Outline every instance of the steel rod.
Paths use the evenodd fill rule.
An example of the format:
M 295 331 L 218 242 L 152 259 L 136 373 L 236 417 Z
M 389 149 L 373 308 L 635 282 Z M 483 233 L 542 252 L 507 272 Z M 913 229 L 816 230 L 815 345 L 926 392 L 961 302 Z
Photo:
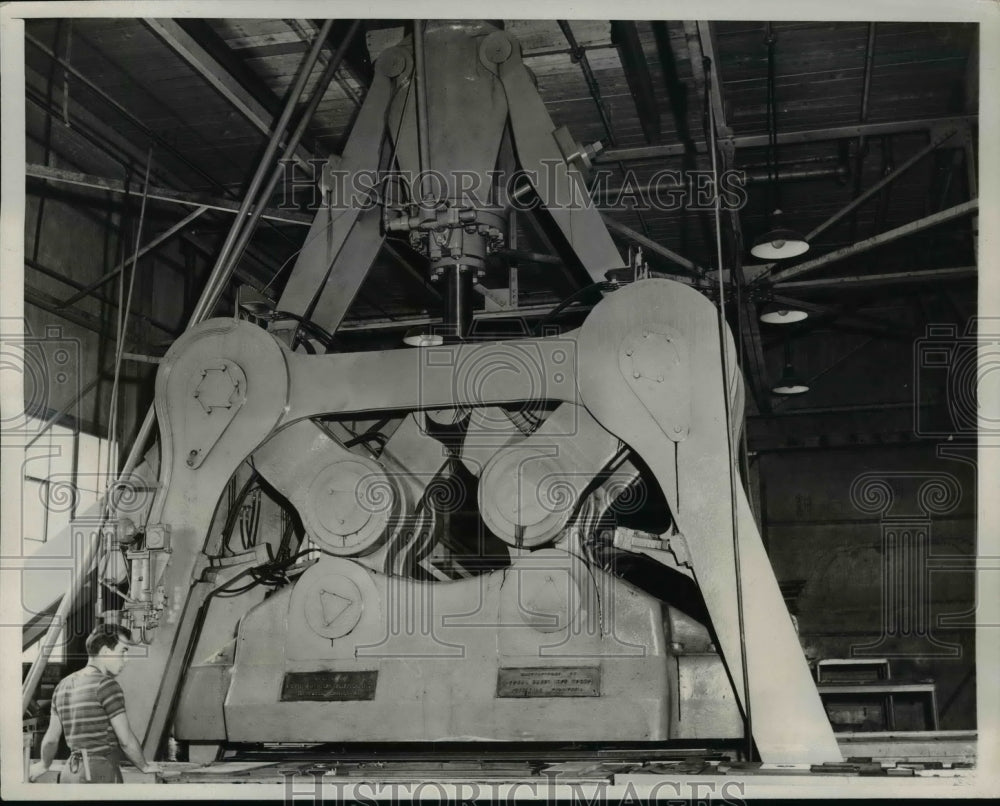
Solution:
M 295 152 L 333 77 L 339 69 L 346 55 L 349 46 L 360 26 L 360 22 L 355 20 L 333 57 L 329 60 L 291 137 L 287 143 L 281 157 L 276 164 L 264 189 L 260 194 L 260 203 L 255 206 L 249 220 L 241 231 L 238 241 L 231 253 L 230 266 L 234 265 L 240 259 L 250 240 L 265 209 L 265 203 L 270 197 L 284 173 L 284 166 Z
M 706 271 L 690 260 L 621 223 L 607 215 L 601 214 L 604 222 L 608 229 L 625 237 L 686 269 L 695 276 L 702 277 Z
M 716 123 L 711 95 L 718 90 L 708 77 L 706 81 L 706 103 L 709 122 L 709 138 L 711 145 L 711 159 L 714 188 L 714 212 L 716 256 L 720 270 L 718 274 L 718 335 L 720 351 L 720 366 L 725 417 L 724 422 L 720 424 L 726 432 L 735 586 L 738 626 L 746 751 L 746 761 L 753 761 L 753 719 L 749 676 L 739 529 L 739 520 L 737 512 L 737 476 L 733 426 L 734 413 L 732 409 L 733 394 L 730 389 L 731 375 L 729 363 L 729 350 L 726 338 L 728 327 L 726 315 L 725 290 L 722 270 L 724 263 L 722 240 L 722 229 L 716 142 Z M 739 430 L 744 431 L 745 421 Z
M 121 181 L 95 175 L 82 173 L 29 163 L 26 166 L 26 176 L 41 180 L 87 187 L 125 195 L 140 195 L 138 192 L 127 187 Z M 239 209 L 239 203 L 231 200 L 207 197 L 199 193 L 188 193 L 151 185 L 149 189 L 149 199 L 188 206 L 202 207 L 216 211 L 234 213 Z M 312 218 L 294 211 L 283 211 L 272 208 L 262 213 L 262 218 L 272 221 L 305 226 L 311 225 Z
M 65 72 L 73 76 L 110 105 L 153 141 L 180 161 L 186 166 L 214 186 L 225 189 L 223 185 L 191 161 L 182 151 L 158 135 L 124 106 L 113 98 L 96 84 L 85 76 L 71 64 L 57 55 L 45 45 L 30 34 L 26 33 L 25 40 L 40 50 L 63 67 Z
M 591 97 L 594 102 L 610 145 L 614 146 L 616 142 L 613 132 L 611 122 L 601 96 L 600 88 L 589 62 L 585 50 L 580 47 L 567 20 L 557 20 L 570 48 L 571 59 L 579 63 Z
M 426 81 L 426 70 L 424 46 L 424 36 L 425 20 L 413 20 L 414 75 L 416 82 L 417 126 L 419 164 L 418 168 L 421 173 L 421 204 L 426 200 L 428 193 L 429 174 L 431 170 L 430 145 L 429 138 L 429 120 L 427 106 Z
M 860 124 L 778 132 L 777 145 L 830 141 L 853 138 L 863 135 L 870 137 L 884 135 L 926 131 L 942 127 L 972 125 L 978 122 L 978 115 L 955 116 Z M 656 159 L 667 156 L 682 156 L 689 146 L 683 143 L 608 149 L 597 156 L 594 161 L 599 164 L 624 161 Z M 736 148 L 762 148 L 769 144 L 768 134 L 755 134 L 720 138 L 720 142 L 731 141 Z M 706 141 L 697 141 L 692 144 L 698 153 L 709 153 Z
M 62 304 L 66 306 L 71 306 L 80 300 L 116 277 L 126 268 L 167 240 L 203 214 L 209 207 L 202 206 L 197 208 L 179 222 L 137 250 L 135 254 L 124 261 L 114 269 L 97 280 L 81 289 Z M 148 199 L 148 193 L 143 199 Z
M 782 282 L 775 284 L 775 289 L 798 289 L 805 290 L 813 288 L 820 289 L 857 285 L 876 285 L 912 282 L 922 282 L 930 280 L 947 280 L 973 276 L 977 273 L 977 266 L 966 266 L 940 269 L 920 270 L 828 278 L 817 280 Z
M 119 308 L 116 353 L 111 399 L 111 410 L 109 420 L 108 437 L 110 441 L 116 442 L 115 431 L 118 425 L 119 402 L 118 397 L 122 357 L 128 325 L 128 314 L 132 306 L 135 275 L 138 268 L 139 249 L 148 198 L 148 190 L 153 148 L 150 146 L 147 159 L 144 188 L 135 240 L 134 254 L 132 259 L 133 269 L 129 274 L 128 293 L 124 298 L 125 275 L 121 274 L 119 284 Z M 108 450 L 109 478 L 113 475 L 117 478 L 120 453 Z M 106 517 L 112 516 L 110 509 Z
M 802 274 L 906 236 L 957 218 L 975 211 L 978 207 L 977 200 L 971 200 L 935 214 L 925 217 L 827 254 L 813 260 L 805 262 L 773 274 L 762 275 L 755 280 L 756 284 L 762 281 L 776 283 Z
M 957 133 L 957 129 L 952 129 L 943 135 L 932 139 L 930 143 L 897 168 L 891 173 L 876 183 L 806 235 L 806 240 L 810 242 L 819 234 L 839 221 L 887 185 L 894 181 L 910 168 Z
M 209 316 L 222 292 L 231 272 L 233 249 L 243 229 L 250 209 L 254 204 L 263 205 L 264 199 L 259 197 L 259 191 L 278 148 L 281 140 L 325 41 L 333 24 L 333 20 L 326 20 L 317 35 L 312 47 L 304 59 L 270 138 L 220 252 L 203 294 L 191 316 L 190 324 L 196 324 Z

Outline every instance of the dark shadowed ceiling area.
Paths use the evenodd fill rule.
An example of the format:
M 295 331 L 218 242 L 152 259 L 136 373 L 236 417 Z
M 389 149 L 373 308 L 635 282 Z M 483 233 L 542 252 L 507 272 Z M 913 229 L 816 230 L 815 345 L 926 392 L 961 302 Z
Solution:
M 592 186 L 623 255 L 639 247 L 653 274 L 710 280 L 719 263 L 713 212 L 651 203 L 649 183 L 663 172 L 711 171 L 709 110 L 715 122 L 720 166 L 744 172 L 745 205 L 722 223 L 721 246 L 730 284 L 731 319 L 743 349 L 757 410 L 767 410 L 765 379 L 780 369 L 786 338 L 756 324 L 755 306 L 785 296 L 812 306 L 811 323 L 795 332 L 802 359 L 818 374 L 844 349 L 805 345 L 816 332 L 830 334 L 851 351 L 872 338 L 875 345 L 909 340 L 941 317 L 961 321 L 975 310 L 975 228 L 978 43 L 977 25 L 909 22 L 733 22 L 533 20 L 495 22 L 517 37 L 554 125 L 567 127 L 581 144 L 601 143 Z M 108 186 L 139 188 L 148 152 L 153 149 L 149 184 L 163 191 L 153 200 L 149 236 L 168 231 L 200 204 L 209 207 L 190 228 L 206 256 L 219 246 L 319 23 L 308 19 L 75 19 L 26 22 L 28 139 L 59 158 L 28 165 L 29 188 L 109 204 Z M 324 65 L 343 51 L 344 58 L 308 125 L 296 155 L 303 164 L 341 152 L 371 81 L 373 57 L 412 32 L 411 20 L 365 21 L 351 38 L 351 20 L 338 20 L 302 97 L 308 98 Z M 401 242 L 380 254 L 341 330 L 376 343 L 415 320 L 440 315 L 441 297 L 428 282 L 423 259 Z M 280 188 L 237 269 L 238 280 L 276 297 L 305 238 L 312 190 L 301 183 Z M 577 289 L 544 229 L 526 217 L 516 223 L 520 305 L 553 306 Z M 781 282 L 761 282 L 748 246 L 768 227 L 769 213 L 778 202 L 788 225 L 812 236 L 810 252 L 781 266 Z M 768 36 L 773 43 L 774 128 L 778 184 L 769 183 Z M 500 258 L 490 262 L 485 287 L 506 287 L 509 266 Z M 859 197 L 857 208 L 831 223 L 831 217 Z

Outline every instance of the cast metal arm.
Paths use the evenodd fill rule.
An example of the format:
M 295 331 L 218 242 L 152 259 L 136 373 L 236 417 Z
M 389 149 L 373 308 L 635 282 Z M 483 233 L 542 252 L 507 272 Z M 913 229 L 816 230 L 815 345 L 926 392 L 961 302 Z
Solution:
M 161 612 L 149 611 L 156 633 L 147 651 L 164 674 L 158 689 L 148 686 L 150 664 L 134 665 L 144 680 L 124 678 L 136 724 L 144 727 L 146 752 L 154 752 L 162 739 L 192 637 L 193 618 L 210 587 L 198 581 L 201 567 L 218 549 L 207 536 L 217 502 L 235 469 L 264 442 L 309 417 L 376 410 L 495 406 L 545 398 L 578 407 L 612 438 L 608 451 L 621 440 L 646 462 L 664 492 L 684 538 L 732 680 L 742 680 L 732 532 L 737 525 L 743 574 L 746 649 L 755 738 L 764 761 L 826 761 L 840 756 L 742 491 L 737 489 L 737 514 L 731 513 L 725 400 L 715 308 L 696 291 L 666 280 L 646 280 L 613 293 L 596 307 L 579 331 L 563 337 L 348 355 L 300 356 L 291 353 L 266 332 L 246 323 L 214 319 L 191 330 L 171 348 L 158 373 L 156 401 L 163 451 L 160 488 L 149 521 L 170 525 L 170 551 L 151 561 L 163 596 Z M 491 366 L 516 366 L 521 370 L 490 375 Z M 216 378 L 206 401 L 205 373 Z M 596 473 L 605 459 L 593 459 Z M 742 701 L 742 686 L 733 686 Z M 734 350 L 727 331 L 727 350 Z

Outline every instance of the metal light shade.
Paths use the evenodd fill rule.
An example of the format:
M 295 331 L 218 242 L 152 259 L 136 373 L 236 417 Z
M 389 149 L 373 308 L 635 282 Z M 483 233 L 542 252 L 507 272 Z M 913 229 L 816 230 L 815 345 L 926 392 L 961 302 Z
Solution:
M 791 229 L 782 227 L 776 227 L 755 240 L 751 253 L 754 257 L 765 260 L 781 260 L 798 256 L 808 251 L 809 245 L 801 234 Z
M 802 394 L 809 391 L 809 386 L 798 375 L 795 371 L 791 363 L 786 363 L 783 370 L 781 378 L 777 384 L 771 389 L 772 393 L 782 395 L 793 395 Z
M 773 324 L 780 325 L 796 323 L 805 320 L 809 315 L 807 311 L 789 306 L 781 306 L 772 302 L 766 306 L 761 310 L 760 317 L 760 321 L 767 324 Z
M 429 327 L 416 326 L 407 330 L 403 338 L 403 343 L 410 346 L 421 347 L 441 346 L 444 342 L 444 336 L 438 333 L 434 333 Z

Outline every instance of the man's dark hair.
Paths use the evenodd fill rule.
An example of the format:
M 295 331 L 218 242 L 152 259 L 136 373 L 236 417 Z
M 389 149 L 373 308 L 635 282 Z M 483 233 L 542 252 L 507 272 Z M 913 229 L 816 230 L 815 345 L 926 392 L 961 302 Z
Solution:
M 113 649 L 121 642 L 130 642 L 130 633 L 122 627 L 109 624 L 101 624 L 94 629 L 86 639 L 85 645 L 89 657 L 96 657 L 103 646 Z

